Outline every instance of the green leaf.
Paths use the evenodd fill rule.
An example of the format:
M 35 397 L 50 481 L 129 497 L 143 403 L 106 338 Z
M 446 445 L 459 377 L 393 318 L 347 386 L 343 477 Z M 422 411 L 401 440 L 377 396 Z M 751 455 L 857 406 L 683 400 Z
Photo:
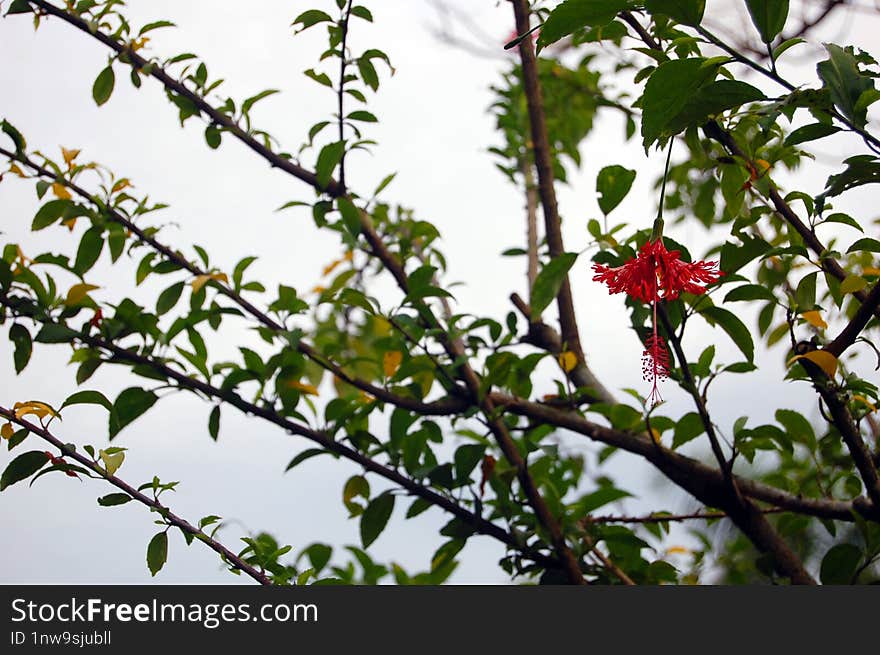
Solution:
M 735 315 L 731 312 L 720 307 L 709 307 L 700 310 L 700 314 L 712 324 L 716 324 L 722 327 L 724 330 L 751 363 L 754 357 L 754 343 L 751 334 L 743 322 Z
M 825 47 L 829 54 L 829 59 L 821 62 L 817 66 L 817 71 L 829 93 L 833 102 L 843 115 L 854 123 L 859 129 L 865 127 L 867 120 L 867 106 L 859 103 L 863 93 L 875 89 L 874 82 L 872 78 L 862 74 L 858 67 L 858 63 L 851 47 L 844 49 L 834 44 L 826 43 Z
M 471 473 L 482 459 L 485 452 L 485 446 L 478 444 L 467 444 L 461 446 L 455 451 L 454 462 L 457 481 L 462 482 L 467 481 Z
M 860 251 L 875 252 L 880 252 L 880 241 L 866 237 L 865 238 L 861 238 L 856 241 L 848 248 L 847 253 L 851 253 Z
M 293 21 L 292 26 L 301 25 L 303 26 L 297 31 L 302 31 L 322 22 L 332 22 L 333 20 L 331 16 L 322 11 L 312 9 L 302 13 Z
M 357 110 L 348 114 L 346 118 L 350 120 L 355 120 L 363 122 L 369 122 L 373 123 L 378 122 L 378 120 L 375 115 L 370 112 L 363 110 Z
M 636 177 L 636 171 L 617 165 L 603 167 L 598 173 L 596 187 L 599 196 L 598 203 L 601 210 L 606 216 L 619 205 L 629 192 Z
M 11 485 L 26 479 L 35 473 L 49 461 L 49 456 L 44 451 L 30 451 L 20 455 L 12 460 L 0 476 L 0 491 L 4 490 Z
M 612 487 L 602 487 L 597 490 L 584 496 L 576 502 L 576 516 L 584 516 L 605 505 L 630 496 L 631 494 L 623 490 Z
M 813 428 L 807 419 L 801 414 L 792 410 L 780 409 L 775 412 L 775 418 L 784 428 L 790 440 L 796 443 L 804 444 L 812 450 L 816 450 L 817 442 Z
M 32 354 L 32 340 L 29 331 L 22 325 L 18 323 L 14 323 L 9 330 L 9 339 L 14 345 L 13 361 L 16 373 L 20 373 L 26 366 Z
M 709 119 L 727 110 L 735 108 L 747 103 L 766 99 L 765 95 L 757 88 L 747 83 L 735 80 L 718 80 L 705 85 L 698 89 L 686 102 L 684 106 L 663 128 L 662 133 L 664 137 L 674 135 L 690 127 L 701 126 Z
M 45 343 L 49 344 L 58 343 L 70 343 L 79 333 L 63 325 L 51 323 L 44 324 L 34 339 L 37 343 Z
M 160 316 L 171 310 L 177 303 L 182 293 L 184 286 L 184 282 L 180 281 L 170 286 L 161 292 L 158 298 L 156 306 L 156 313 Z
M 312 449 L 307 449 L 297 454 L 289 463 L 285 469 L 285 472 L 289 471 L 303 462 L 313 457 L 326 453 L 328 451 L 318 448 L 310 448 Z
M 272 95 L 279 93 L 280 91 L 276 89 L 267 89 L 243 101 L 242 106 L 242 113 L 247 114 L 255 103 L 263 99 Z
M 105 104 L 111 96 L 115 85 L 115 75 L 111 64 L 101 71 L 94 82 L 92 92 L 93 98 L 98 106 Z
M 168 543 L 167 532 L 164 531 L 156 534 L 150 541 L 147 550 L 147 564 L 152 576 L 155 576 L 163 567 L 167 560 L 168 548 Z
M 97 261 L 100 256 L 104 244 L 103 233 L 103 229 L 97 226 L 89 229 L 84 233 L 78 248 L 74 265 L 74 271 L 81 276 L 91 269 Z
M 10 6 L 5 15 L 9 15 L 27 13 L 33 13 L 33 9 L 30 4 L 30 3 L 25 0 L 13 0 Z
M 775 296 L 766 286 L 753 284 L 747 284 L 738 287 L 729 292 L 724 298 L 724 302 L 750 301 L 757 300 L 764 300 L 775 301 Z
M 357 66 L 363 82 L 375 92 L 378 88 L 380 83 L 377 71 L 376 70 L 370 59 L 363 56 L 357 59 Z
M 41 230 L 53 224 L 64 216 L 67 209 L 73 205 L 72 201 L 64 199 L 55 199 L 49 201 L 38 210 L 34 217 L 31 227 L 33 231 Z
M 0 121 L 0 130 L 8 136 L 13 142 L 17 154 L 22 154 L 26 147 L 26 141 L 22 134 L 11 124 L 5 120 Z
M 361 221 L 360 210 L 347 198 L 341 197 L 337 199 L 337 205 L 341 214 L 344 224 L 351 235 L 357 237 L 361 231 Z
M 97 499 L 98 504 L 103 507 L 108 507 L 122 505 L 128 503 L 134 499 L 126 493 L 113 493 L 104 496 Z
M 362 514 L 360 525 L 360 531 L 363 547 L 367 548 L 377 539 L 386 526 L 394 508 L 395 496 L 389 492 L 385 492 L 373 500 L 369 504 Z
M 833 546 L 823 557 L 820 569 L 820 579 L 823 584 L 834 585 L 853 584 L 853 578 L 861 563 L 863 556 L 862 549 L 852 544 L 843 543 Z
M 577 259 L 578 255 L 574 253 L 564 253 L 549 262 L 538 274 L 533 285 L 531 296 L 531 306 L 532 316 L 536 318 L 548 307 L 558 294 L 568 272 L 572 267 Z
M 370 492 L 370 486 L 368 481 L 364 476 L 356 475 L 348 479 L 343 489 L 343 502 L 345 506 L 349 511 L 351 517 L 358 516 L 364 512 L 364 506 L 354 502 L 354 498 L 361 497 L 368 500 Z
M 155 404 L 158 398 L 154 392 L 137 387 L 130 387 L 121 392 L 114 403 L 110 416 L 109 427 L 109 433 L 110 439 L 114 438 L 121 430 L 142 415 Z
M 113 405 L 107 397 L 102 392 L 91 390 L 83 390 L 75 393 L 69 396 L 64 402 L 58 410 L 62 410 L 66 407 L 79 404 L 93 404 L 100 405 L 112 412 Z
M 538 52 L 545 47 L 552 44 L 582 28 L 605 25 L 611 22 L 619 12 L 629 8 L 632 3 L 627 0 L 566 0 L 553 9 L 541 28 L 537 44 Z
M 841 129 L 831 124 L 823 123 L 812 123 L 798 128 L 789 134 L 784 143 L 785 146 L 793 146 L 798 144 L 823 138 L 839 132 Z
M 745 0 L 753 23 L 759 32 L 763 41 L 769 44 L 783 30 L 789 9 L 789 0 Z
M 690 412 L 686 414 L 676 423 L 672 445 L 673 450 L 686 443 L 694 439 L 704 432 L 705 426 L 700 416 L 695 412 Z
M 345 141 L 338 141 L 325 145 L 322 149 L 319 154 L 316 165 L 316 174 L 319 187 L 326 187 L 331 179 L 333 172 L 341 160 L 345 151 Z
M 834 197 L 852 188 L 868 184 L 880 183 L 880 163 L 873 155 L 855 155 L 844 160 L 846 167 L 842 172 L 829 176 L 824 192 L 816 200 L 816 204 L 821 208 L 820 198 Z
M 145 25 L 139 30 L 138 35 L 141 36 L 153 30 L 168 27 L 176 27 L 175 23 L 165 20 L 160 20 L 149 23 Z
M 650 14 L 663 14 L 672 18 L 677 22 L 686 25 L 695 26 L 699 25 L 702 20 L 705 8 L 705 0 L 646 0 L 645 7 Z
M 433 505 L 428 501 L 420 497 L 415 499 L 415 500 L 407 511 L 406 516 L 407 519 L 415 517 L 431 508 Z
M 643 114 L 642 127 L 643 145 L 647 148 L 664 134 L 665 127 L 683 110 L 685 106 L 701 87 L 715 75 L 715 66 L 704 66 L 705 60 L 701 58 L 689 58 L 666 61 L 658 66 L 647 81 L 641 100 Z
M 221 411 L 219 405 L 216 405 L 212 410 L 209 416 L 208 426 L 209 434 L 214 441 L 217 441 L 219 433 L 220 419 Z
M 211 149 L 217 149 L 221 144 L 222 138 L 220 129 L 215 124 L 209 124 L 205 130 L 205 138 L 206 142 Z

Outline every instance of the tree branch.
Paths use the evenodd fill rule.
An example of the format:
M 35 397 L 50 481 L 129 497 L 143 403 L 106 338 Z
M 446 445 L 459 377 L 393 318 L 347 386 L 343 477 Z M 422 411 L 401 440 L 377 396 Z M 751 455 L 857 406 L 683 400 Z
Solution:
M 535 163 L 537 171 L 539 193 L 543 209 L 546 238 L 550 255 L 553 259 L 565 253 L 561 230 L 561 224 L 555 192 L 553 167 L 536 59 L 532 41 L 527 38 L 520 41 L 519 50 L 529 116 Z M 566 274 L 557 297 L 561 333 L 565 348 L 575 353 L 579 362 L 585 362 L 578 329 L 569 280 Z M 531 30 L 528 0 L 511 0 L 514 9 L 517 33 L 524 34 Z
M 832 424 L 836 427 L 842 438 L 865 485 L 868 496 L 875 507 L 880 507 L 880 476 L 872 456 L 850 412 L 845 399 L 836 383 L 826 375 L 822 369 L 809 360 L 800 359 L 799 362 L 813 381 L 813 385 L 829 410 Z M 801 342 L 797 348 L 798 355 L 809 351 L 815 347 L 810 342 Z
M 803 223 L 791 207 L 781 196 L 775 187 L 771 183 L 769 194 L 770 199 L 778 214 L 799 234 L 806 244 L 819 258 L 819 266 L 838 280 L 842 281 L 847 277 L 847 273 L 836 260 L 826 255 L 827 249 L 808 226 Z M 741 158 L 752 166 L 755 165 L 735 141 L 732 135 L 724 130 L 716 121 L 712 120 L 702 127 L 707 136 L 719 142 L 730 154 Z M 868 295 L 861 289 L 852 294 L 863 304 L 868 301 Z M 875 316 L 880 317 L 880 309 L 875 305 L 872 312 Z
M 282 170 L 322 192 L 334 197 L 344 196 L 345 192 L 342 186 L 332 179 L 326 186 L 320 185 L 316 174 L 275 153 L 252 137 L 227 115 L 214 108 L 201 96 L 193 92 L 166 72 L 161 66 L 142 57 L 132 50 L 99 30 L 92 31 L 86 21 L 59 8 L 44 0 L 25 0 L 50 15 L 54 16 L 96 39 L 118 54 L 123 56 L 140 70 L 150 64 L 150 75 L 162 83 L 165 88 L 189 100 L 214 123 L 222 127 L 252 150 L 265 159 L 273 166 Z
M 379 400 L 426 416 L 435 415 L 445 415 L 465 410 L 469 405 L 460 397 L 448 397 L 432 403 L 425 403 L 417 399 L 400 396 L 359 378 L 350 375 L 340 366 L 319 353 L 305 341 L 300 340 L 295 347 L 298 351 L 345 382 L 373 396 Z M 183 256 L 160 242 L 116 210 L 107 206 L 81 186 L 69 180 L 58 177 L 50 170 L 38 164 L 22 153 L 17 154 L 0 147 L 0 154 L 12 161 L 18 162 L 37 172 L 40 176 L 61 184 L 102 211 L 108 218 L 121 225 L 169 261 L 196 276 L 207 275 L 206 271 L 193 264 Z M 217 280 L 209 280 L 210 286 L 231 300 L 267 328 L 279 336 L 283 336 L 287 331 L 284 326 L 277 322 L 244 298 L 230 287 Z
M 375 461 L 358 451 L 335 440 L 328 434 L 302 425 L 278 414 L 271 408 L 262 406 L 246 401 L 231 390 L 223 390 L 174 369 L 163 363 L 94 336 L 78 333 L 75 339 L 93 348 L 102 349 L 112 354 L 115 360 L 145 366 L 176 382 L 180 388 L 200 393 L 207 397 L 223 401 L 250 415 L 257 416 L 284 429 L 290 433 L 307 438 L 328 451 L 358 464 L 368 471 L 376 474 L 396 484 L 413 495 L 421 498 L 460 519 L 480 533 L 496 539 L 537 562 L 552 566 L 559 566 L 556 561 L 532 549 L 523 547 L 515 536 L 495 524 L 464 508 L 452 499 L 437 493 L 391 468 Z M 20 311 L 23 301 L 0 293 L 0 304 L 22 318 L 29 318 L 44 324 L 59 324 Z
M 845 350 L 852 345 L 871 319 L 878 314 L 878 306 L 880 306 L 880 282 L 876 282 L 868 294 L 852 319 L 832 342 L 825 346 L 824 350 L 832 354 L 839 359 Z
M 660 471 L 706 506 L 723 508 L 716 500 L 716 496 L 725 494 L 725 481 L 721 472 L 717 469 L 663 447 L 646 435 L 624 432 L 592 422 L 573 412 L 503 394 L 492 394 L 493 400 L 507 411 L 583 435 L 593 440 L 640 456 L 656 466 Z M 880 522 L 880 508 L 869 503 L 851 502 L 795 496 L 780 489 L 738 476 L 733 476 L 742 495 L 792 512 L 829 519 L 853 522 L 853 511 L 857 512 L 867 519 Z
M 63 456 L 72 459 L 124 492 L 130 497 L 160 514 L 167 523 L 193 536 L 216 552 L 234 568 L 241 571 L 263 585 L 273 585 L 272 581 L 263 573 L 257 570 L 222 544 L 171 511 L 157 500 L 145 495 L 118 477 L 110 474 L 95 463 L 55 437 L 47 429 L 17 417 L 13 410 L 0 406 L 0 415 L 46 441 L 59 450 Z
M 481 399 L 484 391 L 480 389 L 479 379 L 465 360 L 461 367 L 462 375 L 469 392 L 487 417 L 489 426 L 505 456 L 516 471 L 523 490 L 539 521 L 549 534 L 553 546 L 570 581 L 577 584 L 585 583 L 578 563 L 567 544 L 559 523 L 549 510 L 528 472 L 525 460 L 520 455 L 505 425 L 494 417 L 495 409 L 488 397 Z M 338 182 L 330 182 L 325 188 L 318 184 L 316 175 L 280 157 L 251 137 L 226 116 L 214 109 L 200 96 L 169 76 L 161 67 L 154 64 L 150 73 L 168 89 L 189 98 L 197 107 L 269 162 L 333 197 L 340 197 L 346 195 Z M 375 230 L 370 216 L 360 208 L 361 231 L 374 254 L 394 278 L 403 292 L 408 292 L 408 280 L 403 266 L 390 252 Z M 27 0 L 102 42 L 119 54 L 125 54 L 137 67 L 144 67 L 148 62 L 111 37 L 99 32 L 92 33 L 84 21 L 42 0 Z M 459 340 L 451 340 L 445 337 L 441 340 L 453 361 L 466 354 Z M 416 303 L 421 316 L 437 327 L 436 320 L 422 301 Z

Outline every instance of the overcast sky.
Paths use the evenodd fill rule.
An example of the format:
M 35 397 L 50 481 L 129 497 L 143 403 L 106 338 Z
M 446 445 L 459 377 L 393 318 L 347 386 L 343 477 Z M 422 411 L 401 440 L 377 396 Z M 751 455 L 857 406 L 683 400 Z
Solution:
M 216 153 L 206 148 L 198 119 L 183 129 L 160 87 L 148 79 L 137 92 L 117 64 L 117 88 L 108 104 L 98 109 L 91 98 L 92 80 L 107 63 L 108 51 L 94 40 L 52 19 L 35 33 L 26 17 L 0 19 L 0 114 L 24 132 L 30 147 L 60 159 L 59 146 L 82 149 L 80 160 L 96 160 L 135 182 L 135 191 L 171 205 L 160 220 L 173 223 L 161 236 L 184 250 L 194 242 L 207 248 L 215 264 L 228 272 L 243 255 L 260 255 L 250 272 L 272 289 L 280 280 L 305 292 L 321 282 L 321 269 L 341 253 L 336 236 L 317 232 L 307 212 L 273 213 L 283 202 L 314 198 L 310 188 L 275 170 L 229 137 Z M 438 225 L 449 262 L 448 282 L 466 282 L 455 289 L 458 311 L 505 317 L 510 291 L 524 292 L 523 260 L 499 257 L 500 252 L 523 242 L 522 200 L 495 169 L 487 147 L 495 143 L 489 87 L 507 65 L 502 57 L 479 57 L 439 42 L 434 35 L 438 17 L 425 0 L 368 1 L 377 24 L 357 24 L 353 48 L 382 47 L 397 69 L 369 106 L 382 122 L 367 132 L 380 143 L 372 156 L 357 154 L 349 160 L 349 185 L 368 191 L 389 172 L 399 172 L 386 197 L 417 210 L 417 215 Z M 210 405 L 180 394 L 164 400 L 114 441 L 131 449 L 119 475 L 136 484 L 154 476 L 182 482 L 177 493 L 167 498 L 174 511 L 191 520 L 214 513 L 233 521 L 220 535 L 232 549 L 246 532 L 267 530 L 297 550 L 313 542 L 359 545 L 357 520 L 349 520 L 341 502 L 341 486 L 357 467 L 321 456 L 283 475 L 287 461 L 310 444 L 229 409 L 224 410 L 219 443 L 210 441 L 205 427 Z M 301 74 L 315 64 L 325 41 L 320 27 L 292 39 L 291 20 L 305 8 L 334 5 L 329 0 L 180 2 L 130 0 L 126 14 L 136 26 L 158 19 L 172 19 L 179 28 L 154 32 L 152 55 L 197 52 L 208 64 L 210 76 L 226 78 L 222 93 L 241 99 L 270 87 L 283 90 L 254 109 L 252 119 L 293 151 L 312 125 L 332 113 L 334 97 Z M 146 509 L 134 503 L 111 509 L 98 508 L 94 499 L 112 490 L 96 482 L 78 483 L 62 476 L 46 476 L 31 487 L 19 484 L 0 495 L 0 525 L 7 537 L 0 566 L 0 582 L 136 583 L 151 579 L 144 563 L 146 544 L 156 530 Z M 620 118 L 603 114 L 584 148 L 584 165 L 559 192 L 568 250 L 580 250 L 587 244 L 586 220 L 600 216 L 595 200 L 595 175 L 602 166 L 615 163 L 639 170 L 634 192 L 615 213 L 639 228 L 649 226 L 657 202 L 652 186 L 663 159 L 659 152 L 646 156 L 636 140 L 625 143 Z M 591 282 L 587 262 L 577 264 L 572 280 L 589 363 L 609 388 L 641 387 L 640 345 L 630 329 L 624 302 Z M 766 422 L 781 405 L 813 414 L 816 403 L 806 387 L 784 384 L 781 351 L 761 355 L 762 372 L 718 381 L 709 409 L 723 430 L 744 413 Z M 35 398 L 58 405 L 76 388 L 67 346 L 38 346 L 28 370 L 16 377 L 6 341 L 0 351 L 0 403 Z M 19 242 L 27 255 L 48 250 L 73 253 L 79 240 L 60 227 L 32 235 L 28 227 L 38 204 L 31 184 L 7 176 L 0 188 L 0 224 L 4 242 Z M 391 525 L 370 550 L 378 562 L 397 562 L 414 571 L 427 569 L 445 517 L 435 509 L 410 522 L 401 520 L 409 502 L 401 502 Z M 688 509 L 695 502 L 681 494 L 663 494 L 659 478 L 633 458 L 618 454 L 604 468 L 638 496 L 619 510 Z M 175 534 L 159 582 L 226 583 L 237 579 L 223 571 L 214 553 L 197 545 L 187 548 Z M 137 258 L 111 267 L 104 257 L 88 278 L 103 287 L 94 296 L 111 303 L 126 295 L 151 307 L 161 285 L 133 286 Z M 496 563 L 504 551 L 488 538 L 473 538 L 453 579 L 463 583 L 506 581 Z M 56 433 L 68 441 L 106 446 L 106 413 L 82 405 L 66 411 Z M 508 2 L 455 0 L 500 47 L 513 28 Z M 858 147 L 851 141 L 830 139 L 821 143 L 824 155 L 798 175 L 798 187 L 818 194 L 829 171 L 827 162 Z M 853 42 L 870 48 L 871 14 L 837 18 L 822 34 L 831 40 L 850 30 Z M 741 359 L 721 331 L 692 329 L 686 343 L 691 352 L 716 342 L 719 362 Z M 86 385 L 113 396 L 139 380 L 104 366 Z M 252 335 L 231 325 L 224 327 L 213 360 L 232 356 L 238 346 L 255 343 Z M 698 225 L 671 227 L 669 234 L 701 256 L 708 238 Z M 797 83 L 814 84 L 814 59 L 783 69 Z M 668 416 L 691 411 L 683 395 L 667 384 Z M 855 195 L 849 206 L 859 219 L 873 219 L 865 194 Z M 716 0 L 711 6 L 728 11 L 737 2 Z M 588 443 L 568 439 L 569 446 L 587 453 Z M 780 91 L 749 78 L 775 95 Z M 22 448 L 42 448 L 34 439 Z

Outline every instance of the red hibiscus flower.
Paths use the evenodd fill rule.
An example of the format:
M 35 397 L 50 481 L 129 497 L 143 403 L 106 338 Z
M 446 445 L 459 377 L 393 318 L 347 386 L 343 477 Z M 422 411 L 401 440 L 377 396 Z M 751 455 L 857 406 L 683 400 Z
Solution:
M 705 292 L 707 285 L 716 282 L 723 273 L 719 271 L 717 262 L 699 261 L 690 263 L 680 260 L 680 250 L 667 251 L 661 238 L 646 242 L 635 257 L 618 267 L 610 267 L 600 264 L 593 264 L 594 280 L 605 283 L 612 294 L 624 292 L 633 298 L 653 306 L 653 334 L 646 340 L 643 355 L 643 376 L 654 384 L 649 399 L 653 405 L 661 401 L 657 381 L 667 378 L 669 373 L 669 356 L 664 339 L 657 332 L 656 310 L 659 299 L 676 300 L 682 292 L 699 295 Z

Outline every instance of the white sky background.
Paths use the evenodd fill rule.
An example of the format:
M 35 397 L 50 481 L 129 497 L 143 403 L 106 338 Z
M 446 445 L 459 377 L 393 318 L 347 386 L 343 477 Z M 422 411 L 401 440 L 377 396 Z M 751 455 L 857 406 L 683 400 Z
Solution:
M 99 109 L 91 98 L 92 80 L 107 63 L 108 49 L 59 21 L 49 20 L 35 34 L 25 16 L 0 21 L 0 114 L 22 130 L 30 146 L 60 159 L 59 146 L 83 149 L 79 161 L 96 160 L 135 182 L 137 192 L 172 206 L 153 220 L 176 222 L 160 235 L 194 257 L 190 243 L 206 246 L 215 265 L 228 272 L 243 255 L 261 256 L 248 273 L 272 290 L 280 280 L 304 292 L 320 282 L 321 268 L 341 254 L 336 236 L 317 232 L 307 211 L 272 212 L 285 201 L 313 198 L 311 189 L 270 167 L 228 136 L 217 153 L 204 145 L 202 121 L 191 119 L 183 131 L 159 84 L 147 79 L 137 92 L 119 64 L 114 97 Z M 523 242 L 522 200 L 496 170 L 486 148 L 498 141 L 487 109 L 502 61 L 474 56 L 438 42 L 431 33 L 437 17 L 425 0 L 366 2 L 377 18 L 374 27 L 356 21 L 352 48 L 381 47 L 398 70 L 391 80 L 381 68 L 382 88 L 369 107 L 382 123 L 365 131 L 379 142 L 374 156 L 352 155 L 348 167 L 349 186 L 367 193 L 389 172 L 400 171 L 385 197 L 411 207 L 441 230 L 450 270 L 446 280 L 467 282 L 455 289 L 459 310 L 505 318 L 510 291 L 524 292 L 523 259 L 499 258 L 499 252 Z M 356 466 L 320 456 L 283 475 L 285 463 L 310 443 L 226 408 L 218 444 L 209 439 L 205 423 L 211 407 L 189 395 L 166 398 L 113 442 L 131 449 L 119 475 L 136 484 L 158 474 L 164 481 L 181 480 L 178 492 L 165 497 L 173 511 L 193 521 L 210 513 L 236 520 L 219 535 L 234 550 L 245 531 L 267 530 L 297 550 L 313 542 L 359 545 L 358 520 L 349 520 L 341 502 L 341 486 Z M 335 98 L 302 75 L 325 46 L 322 27 L 291 39 L 290 21 L 304 9 L 333 4 L 327 0 L 268 2 L 132 0 L 125 12 L 135 26 L 159 19 L 172 19 L 179 28 L 153 32 L 152 55 L 194 52 L 207 62 L 210 76 L 228 80 L 219 91 L 240 100 L 269 87 L 283 90 L 253 110 L 254 124 L 276 136 L 287 150 L 295 150 L 311 124 L 330 115 Z M 93 480 L 82 484 L 62 476 L 46 476 L 32 488 L 19 484 L 0 495 L 0 525 L 5 536 L 0 583 L 133 583 L 151 580 L 145 565 L 145 546 L 156 529 L 147 510 L 133 502 L 118 508 L 99 508 L 94 499 L 113 490 Z M 637 138 L 625 144 L 621 120 L 611 113 L 601 116 L 583 149 L 584 165 L 559 192 L 568 250 L 579 250 L 587 244 L 586 220 L 601 217 L 594 196 L 596 172 L 612 162 L 640 170 L 634 191 L 614 214 L 641 228 L 649 225 L 657 204 L 652 186 L 663 159 L 656 151 L 647 160 Z M 588 362 L 609 388 L 643 387 L 639 344 L 631 330 L 622 298 L 595 284 L 585 260 L 576 266 L 572 278 Z M 816 411 L 810 390 L 784 383 L 780 350 L 761 357 L 760 373 L 728 377 L 715 383 L 709 409 L 724 432 L 742 413 L 752 416 L 754 425 L 769 421 L 778 406 Z M 27 371 L 15 377 L 6 336 L 0 342 L 0 403 L 35 398 L 58 405 L 76 389 L 67 347 L 38 345 Z M 400 496 L 392 523 L 370 550 L 377 562 L 399 562 L 409 571 L 427 570 L 446 516 L 434 509 L 412 521 L 401 520 L 409 501 Z M 50 250 L 73 254 L 79 241 L 58 227 L 33 235 L 28 228 L 38 205 L 32 184 L 7 176 L 0 188 L 0 224 L 4 242 L 19 242 L 27 255 Z M 695 502 L 681 493 L 662 496 L 669 487 L 635 458 L 620 453 L 603 470 L 618 476 L 620 486 L 638 495 L 634 501 L 601 511 L 691 510 Z M 215 554 L 172 533 L 168 563 L 155 581 L 166 583 L 230 583 L 237 579 L 223 571 Z M 171 278 L 157 278 L 134 289 L 135 259 L 110 268 L 106 255 L 86 279 L 103 287 L 94 297 L 112 303 L 127 295 L 150 307 Z M 503 582 L 508 578 L 495 564 L 504 552 L 494 540 L 471 538 L 453 582 Z M 64 440 L 106 446 L 106 412 L 82 406 L 69 409 L 54 430 Z M 506 2 L 455 0 L 501 45 L 512 29 L 511 10 Z M 842 14 L 821 31 L 822 36 L 870 48 L 875 16 L 862 11 L 849 18 Z M 693 359 L 709 343 L 718 343 L 716 362 L 742 359 L 721 330 L 691 329 L 686 346 Z M 103 390 L 111 399 L 124 387 L 143 382 L 105 366 L 84 387 Z M 214 361 L 231 357 L 238 345 L 253 345 L 253 336 L 226 323 L 211 355 Z M 815 196 L 830 170 L 822 157 L 798 174 L 798 187 Z M 699 224 L 668 229 L 698 257 L 707 239 Z M 869 193 L 862 191 L 844 205 L 866 226 L 874 216 Z M 832 137 L 816 149 L 838 159 L 844 153 L 863 152 L 856 141 Z M 798 83 L 815 84 L 813 59 L 801 66 L 782 65 L 783 73 Z M 691 411 L 684 395 L 666 384 L 667 416 Z M 729 11 L 736 2 L 717 0 L 709 7 Z M 567 439 L 568 446 L 586 452 L 587 442 Z M 855 239 L 854 230 L 842 228 L 843 244 Z M 30 440 L 12 454 L 41 446 Z M 774 95 L 779 90 L 748 78 Z

